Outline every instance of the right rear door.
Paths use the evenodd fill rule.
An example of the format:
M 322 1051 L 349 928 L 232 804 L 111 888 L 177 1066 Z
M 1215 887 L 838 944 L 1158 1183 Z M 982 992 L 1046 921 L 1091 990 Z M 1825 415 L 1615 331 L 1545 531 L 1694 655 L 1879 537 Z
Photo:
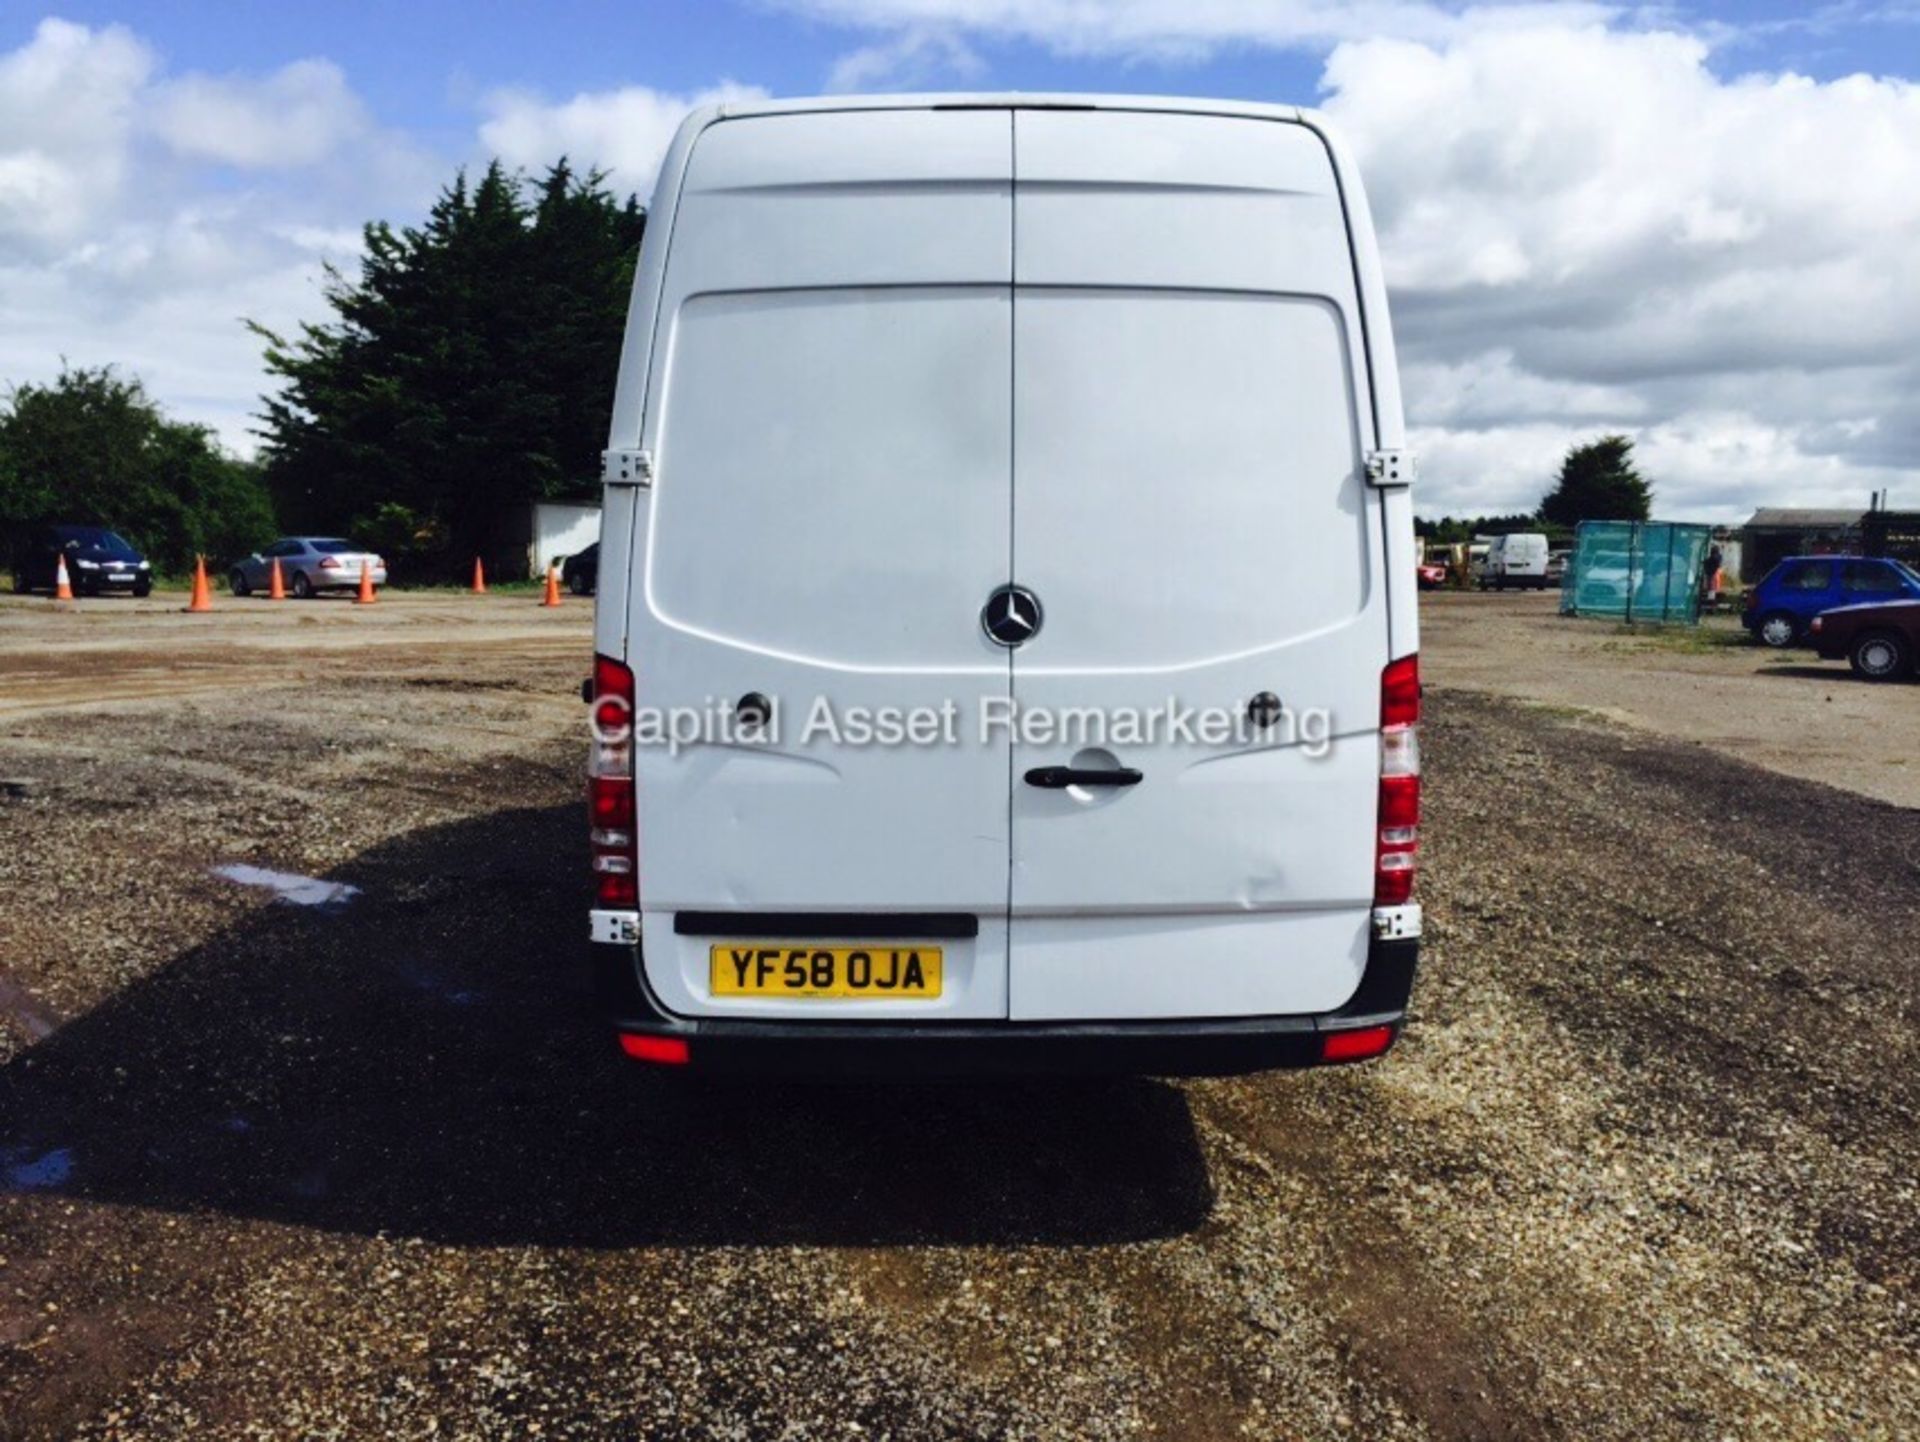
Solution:
M 1371 430 L 1364 341 L 1343 209 L 1326 149 L 1310 128 L 1282 122 L 1160 113 L 1016 111 L 1013 338 L 1013 577 L 1039 597 L 1044 624 L 1013 656 L 1013 697 L 1027 723 L 1065 726 L 1077 715 L 1104 716 L 1105 734 L 1017 735 L 1013 757 L 1008 1014 L 1015 1019 L 1199 1017 L 1313 1012 L 1339 1007 L 1357 986 L 1368 943 L 1378 768 L 1378 695 L 1387 637 L 1380 502 L 1363 477 Z M 1282 703 L 1278 720 L 1213 740 L 1176 731 L 1176 714 L 1237 721 L 1268 696 Z M 1054 787 L 1028 781 L 1056 767 L 1139 772 L 1139 784 Z M 1161 715 L 1159 735 L 1120 727 Z

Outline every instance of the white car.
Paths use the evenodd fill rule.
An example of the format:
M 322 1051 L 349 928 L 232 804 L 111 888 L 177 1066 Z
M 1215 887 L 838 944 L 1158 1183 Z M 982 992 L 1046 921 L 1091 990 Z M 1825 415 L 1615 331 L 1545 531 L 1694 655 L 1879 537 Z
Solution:
M 1415 966 L 1419 690 L 1411 469 L 1380 266 L 1364 194 L 1346 152 L 1320 117 L 1288 107 L 1149 99 L 986 95 L 726 104 L 692 114 L 668 150 L 653 199 L 620 368 L 606 468 L 593 684 L 591 941 L 602 995 L 629 1056 L 697 1069 L 930 1074 L 1012 1070 L 1225 1073 L 1377 1057 L 1401 1027 Z

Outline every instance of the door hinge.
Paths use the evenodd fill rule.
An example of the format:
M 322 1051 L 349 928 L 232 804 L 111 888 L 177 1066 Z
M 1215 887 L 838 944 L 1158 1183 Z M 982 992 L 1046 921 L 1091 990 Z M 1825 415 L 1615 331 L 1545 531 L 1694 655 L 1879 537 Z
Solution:
M 1366 472 L 1369 484 L 1379 488 L 1406 487 L 1412 485 L 1416 472 L 1416 463 L 1413 451 L 1395 448 L 1374 450 L 1368 453 L 1366 460 Z
M 603 453 L 603 482 L 608 485 L 648 487 L 653 483 L 653 457 L 650 451 L 642 449 L 609 449 Z

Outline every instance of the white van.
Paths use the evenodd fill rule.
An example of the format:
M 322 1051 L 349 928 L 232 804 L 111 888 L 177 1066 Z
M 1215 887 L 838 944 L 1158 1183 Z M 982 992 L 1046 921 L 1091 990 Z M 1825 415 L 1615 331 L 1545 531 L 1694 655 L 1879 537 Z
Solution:
M 691 115 L 664 158 L 633 293 L 607 455 L 593 690 L 593 949 L 602 995 L 629 1056 L 699 1069 L 927 1074 L 1033 1070 L 1217 1073 L 1363 1059 L 1387 1050 L 1407 1008 L 1420 919 L 1411 897 L 1418 809 L 1415 546 L 1400 393 L 1374 236 L 1357 174 L 1321 119 L 1292 108 L 1172 100 L 995 95 L 728 104 Z
M 1515 533 L 1495 537 L 1490 543 L 1480 583 L 1482 590 L 1490 586 L 1501 591 L 1511 586 L 1544 589 L 1548 586 L 1549 546 L 1546 535 L 1537 533 Z

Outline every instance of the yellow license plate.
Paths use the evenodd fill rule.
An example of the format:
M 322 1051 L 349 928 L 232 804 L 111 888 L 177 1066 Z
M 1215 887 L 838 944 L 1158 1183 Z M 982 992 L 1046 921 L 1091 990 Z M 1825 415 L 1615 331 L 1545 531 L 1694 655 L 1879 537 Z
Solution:
M 883 944 L 857 947 L 830 947 L 731 942 L 712 946 L 710 953 L 710 985 L 713 996 L 812 999 L 930 1000 L 941 996 L 943 949 L 936 946 Z

